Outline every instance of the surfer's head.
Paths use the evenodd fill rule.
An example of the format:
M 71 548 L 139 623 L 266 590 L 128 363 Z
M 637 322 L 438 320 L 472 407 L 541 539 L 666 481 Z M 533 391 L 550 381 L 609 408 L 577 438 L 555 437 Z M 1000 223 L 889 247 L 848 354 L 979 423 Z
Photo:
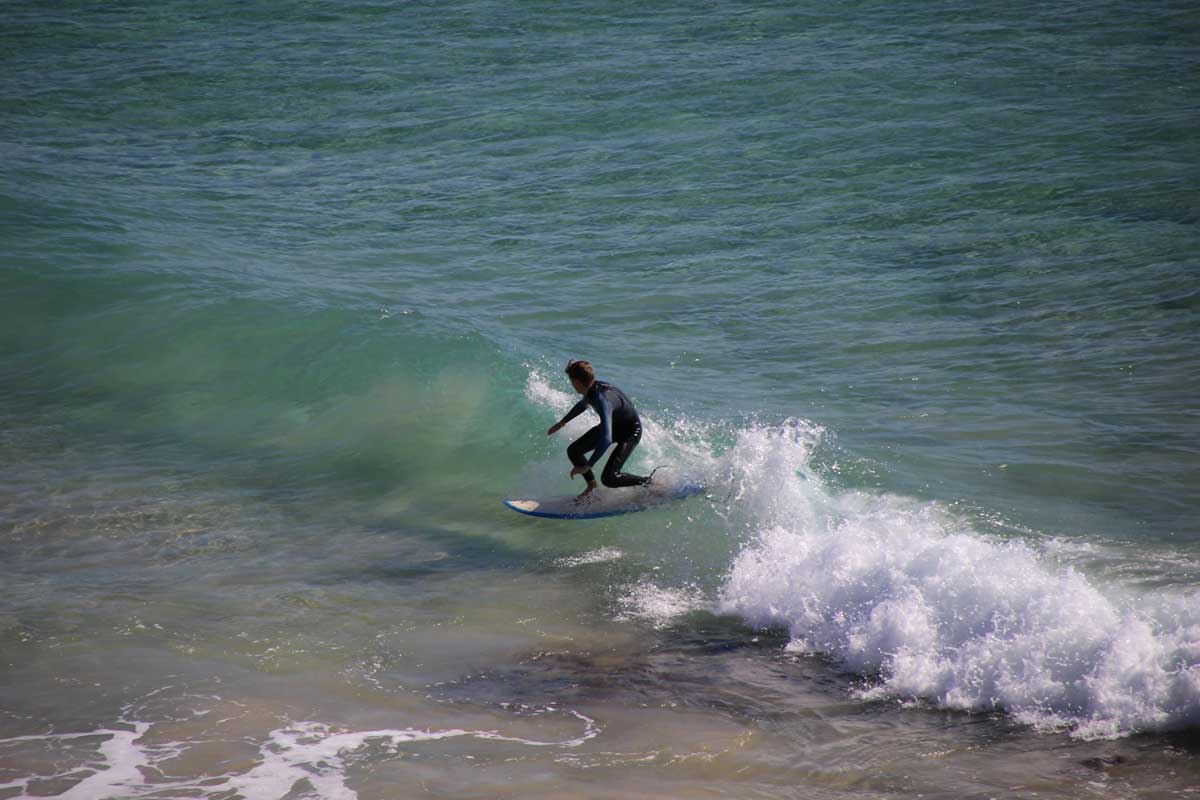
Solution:
M 595 380 L 594 371 L 589 362 L 581 360 L 573 360 L 568 363 L 565 371 L 576 391 L 581 394 L 586 394 Z

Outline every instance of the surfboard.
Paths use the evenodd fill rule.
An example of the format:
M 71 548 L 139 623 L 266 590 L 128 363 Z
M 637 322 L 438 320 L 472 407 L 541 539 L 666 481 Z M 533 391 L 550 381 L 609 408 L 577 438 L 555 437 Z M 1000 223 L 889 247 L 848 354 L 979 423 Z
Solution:
M 574 495 L 540 499 L 510 499 L 504 501 L 505 506 L 520 513 L 532 516 L 554 519 L 594 519 L 642 511 L 704 493 L 704 488 L 698 483 L 690 481 L 671 485 L 642 487 L 629 489 L 613 489 L 599 488 L 587 499 L 578 503 Z

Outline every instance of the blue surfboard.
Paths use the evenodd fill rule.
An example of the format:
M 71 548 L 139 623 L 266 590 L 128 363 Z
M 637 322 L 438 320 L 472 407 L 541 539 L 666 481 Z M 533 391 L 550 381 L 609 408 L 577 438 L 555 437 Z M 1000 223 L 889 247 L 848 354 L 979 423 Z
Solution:
M 646 510 L 703 493 L 704 489 L 701 484 L 691 481 L 667 486 L 652 486 L 632 489 L 599 489 L 583 501 L 577 501 L 575 496 L 563 496 L 545 499 L 510 499 L 503 502 L 509 508 L 525 515 L 554 519 L 591 519 L 614 516 Z

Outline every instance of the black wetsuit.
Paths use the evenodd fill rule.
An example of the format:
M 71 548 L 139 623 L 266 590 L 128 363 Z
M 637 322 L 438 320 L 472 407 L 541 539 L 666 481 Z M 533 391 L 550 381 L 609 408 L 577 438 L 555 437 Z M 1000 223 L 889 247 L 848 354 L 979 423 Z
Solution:
M 564 425 L 590 407 L 600 416 L 600 424 L 592 428 L 568 447 L 568 456 L 575 467 L 587 465 L 590 469 L 583 475 L 590 484 L 596 479 L 591 469 L 613 442 L 617 444 L 603 471 L 601 478 L 603 485 L 611 488 L 643 485 L 649 482 L 649 478 L 620 472 L 621 468 L 640 440 L 642 431 L 639 416 L 632 402 L 618 387 L 597 380 L 582 399 L 574 406 L 562 420 Z M 589 451 L 593 453 L 590 459 L 583 455 Z

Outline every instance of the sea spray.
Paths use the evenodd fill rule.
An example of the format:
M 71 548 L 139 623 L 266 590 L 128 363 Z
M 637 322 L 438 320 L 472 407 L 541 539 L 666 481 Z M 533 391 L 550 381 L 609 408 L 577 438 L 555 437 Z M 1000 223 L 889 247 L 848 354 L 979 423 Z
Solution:
M 1200 602 L 1181 602 L 1153 614 L 1146 605 L 1162 598 L 1137 597 L 1118 586 L 1096 586 L 1081 572 L 1052 564 L 1026 542 L 988 539 L 938 505 L 891 495 L 828 491 L 804 474 L 809 452 L 806 442 L 770 429 L 745 432 L 724 459 L 751 469 L 737 477 L 744 486 L 773 485 L 769 494 L 746 490 L 734 497 L 758 505 L 763 524 L 750 544 L 735 559 L 715 607 L 721 612 L 736 613 L 753 625 L 787 627 L 791 650 L 832 655 L 851 669 L 874 679 L 862 698 L 924 698 L 949 709 L 1006 711 L 1036 726 L 1067 726 L 1079 737 L 1113 737 L 1139 731 L 1179 728 L 1196 724 L 1200 710 Z M 801 459 L 797 470 L 780 475 L 776 466 Z
M 648 473 L 663 464 L 674 479 L 708 480 L 715 465 L 706 427 L 686 420 L 665 424 L 639 407 L 644 434 L 628 465 L 635 472 Z M 533 404 L 548 407 L 554 412 L 556 419 L 566 413 L 580 398 L 577 394 L 558 389 L 542 371 L 533 368 L 526 381 L 525 398 Z M 559 435 L 564 445 L 581 435 L 599 420 L 589 411 L 571 421 Z M 562 385 L 568 385 L 564 375 Z M 634 391 L 633 396 L 636 405 L 637 397 Z
M 697 609 L 736 614 L 753 626 L 786 627 L 791 652 L 829 655 L 869 680 L 856 694 L 862 699 L 924 700 L 948 709 L 1003 712 L 1041 729 L 1066 728 L 1079 738 L 1101 738 L 1193 726 L 1200 722 L 1200 595 L 1173 596 L 1136 592 L 1129 585 L 1097 580 L 1046 553 L 1034 537 L 1001 539 L 983 533 L 942 504 L 840 487 L 813 465 L 831 434 L 810 420 L 789 419 L 777 425 L 751 424 L 739 429 L 686 421 L 666 425 L 650 414 L 641 449 L 701 474 L 714 500 L 715 519 L 696 520 L 690 535 L 693 552 L 714 529 L 738 546 L 722 583 L 708 595 L 693 582 L 673 585 L 661 569 L 623 589 L 616 615 L 661 626 Z M 534 371 L 527 382 L 526 398 L 563 413 L 574 400 Z

